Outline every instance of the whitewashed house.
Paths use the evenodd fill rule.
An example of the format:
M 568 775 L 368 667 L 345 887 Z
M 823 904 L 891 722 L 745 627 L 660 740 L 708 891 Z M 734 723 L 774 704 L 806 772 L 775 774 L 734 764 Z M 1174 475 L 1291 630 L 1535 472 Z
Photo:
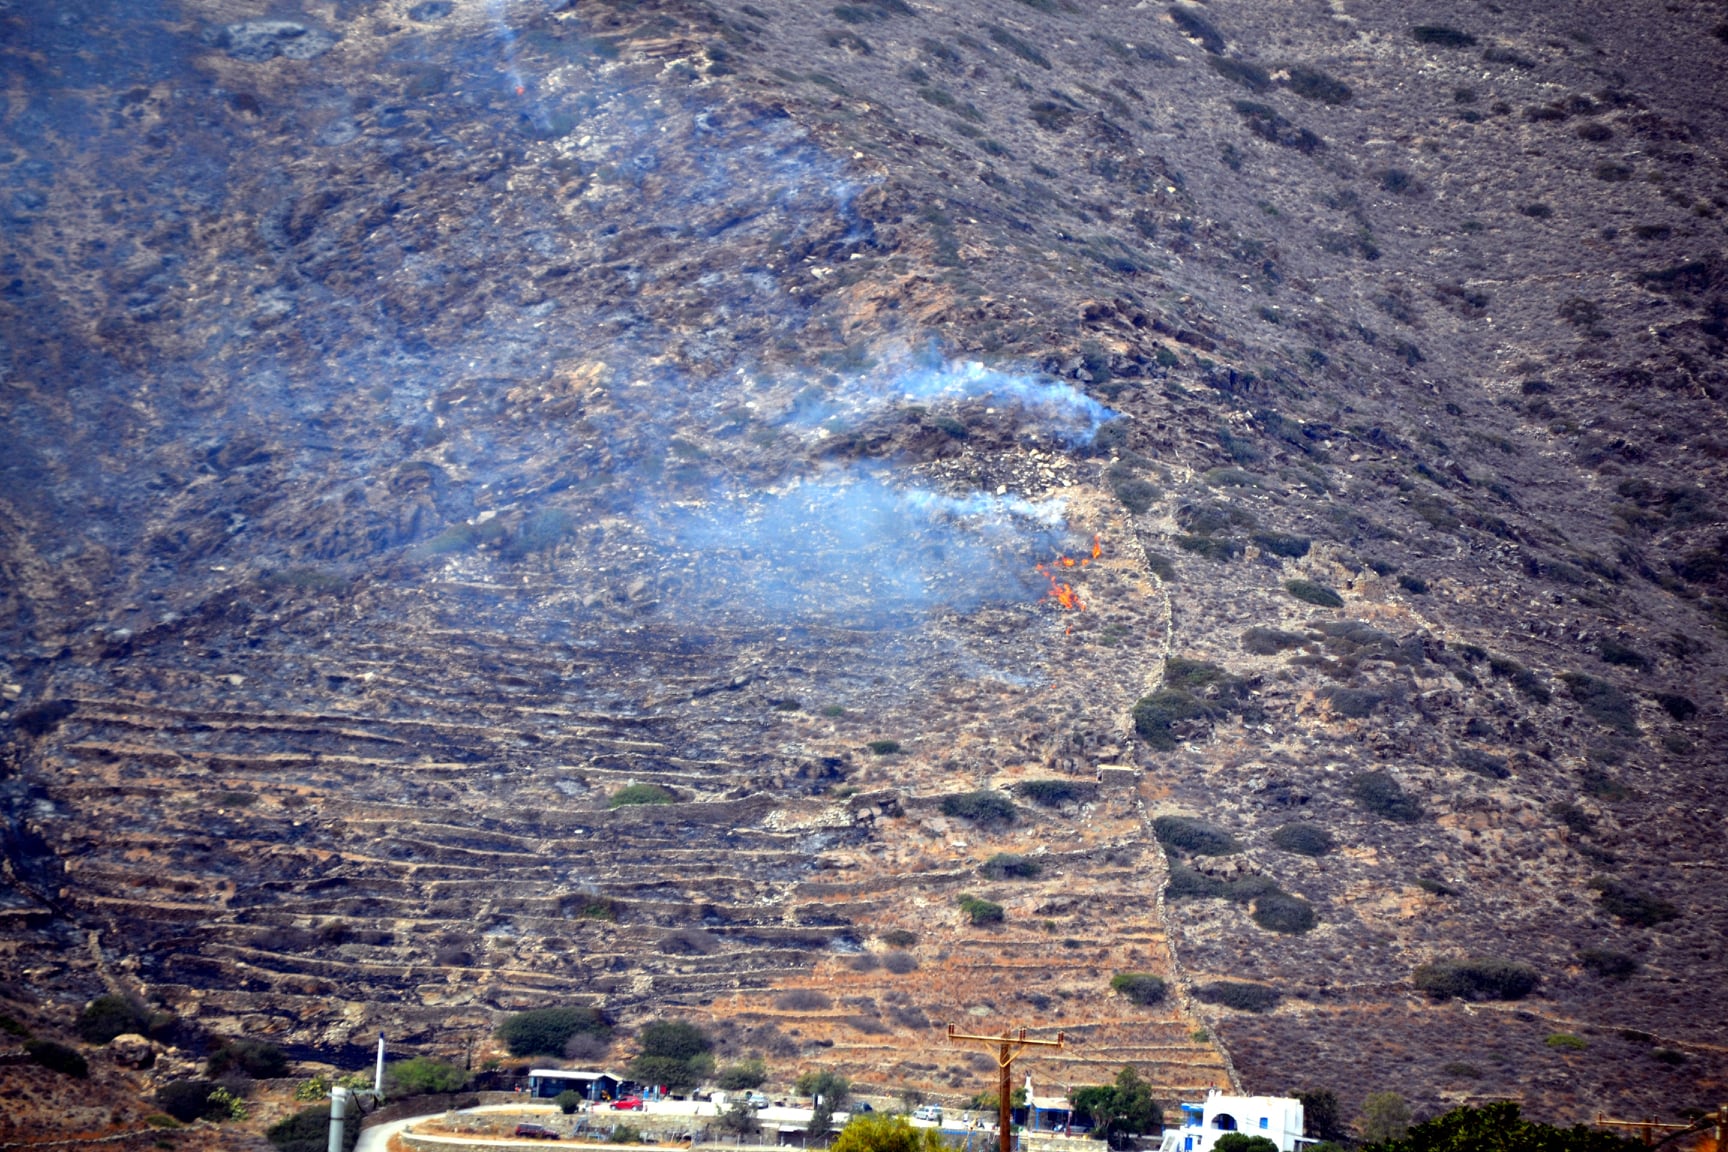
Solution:
M 1302 1103 L 1295 1098 L 1227 1096 L 1213 1088 L 1201 1104 L 1182 1103 L 1183 1123 L 1181 1127 L 1164 1129 L 1159 1152 L 1211 1152 L 1218 1138 L 1233 1132 L 1268 1138 L 1283 1152 L 1296 1152 L 1300 1146 L 1317 1142 L 1304 1136 L 1304 1112 Z

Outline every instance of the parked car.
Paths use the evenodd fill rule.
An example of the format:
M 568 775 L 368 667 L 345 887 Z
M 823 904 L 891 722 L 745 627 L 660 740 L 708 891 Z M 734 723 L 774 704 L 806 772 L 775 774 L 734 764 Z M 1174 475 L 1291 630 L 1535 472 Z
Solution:
M 923 1105 L 916 1109 L 913 1114 L 914 1119 L 934 1122 L 939 1124 L 942 1120 L 942 1111 L 940 1107 L 933 1105 Z
M 860 1100 L 852 1103 L 849 1110 L 853 1113 L 871 1113 L 875 1110 L 869 1102 Z
M 770 1101 L 767 1095 L 760 1092 L 751 1092 L 747 1095 L 746 1100 L 750 1107 L 759 1110 L 770 1106 Z
M 644 1106 L 643 1098 L 637 1094 L 619 1099 L 612 1104 L 613 1110 L 642 1110 Z
M 516 1126 L 514 1136 L 538 1139 L 560 1140 L 561 1136 L 558 1132 L 544 1126 L 532 1123 L 523 1123 Z

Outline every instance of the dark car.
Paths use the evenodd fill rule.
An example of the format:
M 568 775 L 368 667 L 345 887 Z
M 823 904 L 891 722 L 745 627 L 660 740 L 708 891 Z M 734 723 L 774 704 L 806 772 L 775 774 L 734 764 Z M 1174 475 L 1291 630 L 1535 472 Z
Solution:
M 561 1140 L 561 1135 L 554 1130 L 538 1124 L 530 1123 L 523 1123 L 516 1126 L 514 1136 L 540 1139 Z

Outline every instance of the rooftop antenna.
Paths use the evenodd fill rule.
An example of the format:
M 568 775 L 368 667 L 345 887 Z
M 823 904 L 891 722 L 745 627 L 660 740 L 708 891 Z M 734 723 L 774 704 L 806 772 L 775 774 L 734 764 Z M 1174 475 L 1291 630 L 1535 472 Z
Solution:
M 1011 1128 L 1011 1070 L 1014 1059 L 1021 1050 L 1030 1047 L 1052 1047 L 1060 1050 L 1064 1044 L 1064 1034 L 1060 1032 L 1054 1040 L 1028 1039 L 1026 1028 L 1020 1028 L 1017 1035 L 1013 1035 L 1006 1029 L 998 1036 L 982 1036 L 957 1033 L 956 1026 L 950 1023 L 947 1027 L 947 1036 L 950 1041 L 971 1041 L 998 1047 L 997 1058 L 999 1073 L 998 1101 L 999 1107 L 999 1152 L 1013 1152 L 1013 1138 Z

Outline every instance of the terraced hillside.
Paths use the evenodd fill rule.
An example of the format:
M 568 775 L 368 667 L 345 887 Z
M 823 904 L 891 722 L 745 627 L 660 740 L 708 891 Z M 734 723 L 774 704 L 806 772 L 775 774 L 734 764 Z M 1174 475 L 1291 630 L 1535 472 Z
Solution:
M 1168 1097 L 1237 1079 L 1256 1091 L 1397 1089 L 1422 1107 L 1511 1096 L 1547 1120 L 1714 1105 L 1721 1091 L 1722 847 L 1724 261 L 1719 19 L 1702 8 L 1018 0 L 796 4 L 350 0 L 291 17 L 239 0 L 80 7 L 21 0 L 0 11 L 5 67 L 0 534 L 9 989 L 63 1015 L 115 987 L 180 1014 L 192 1047 L 243 1032 L 340 1064 L 382 1026 L 415 1051 L 466 1057 L 507 1010 L 556 1000 L 600 1005 L 628 1031 L 658 1016 L 695 1019 L 782 1074 L 837 1064 L 868 1082 L 969 1096 L 981 1073 L 939 1037 L 947 1021 L 1065 1030 L 1077 1043 L 1034 1070 L 1042 1081 L 1094 1083 L 1132 1062 Z M 1173 994 L 1143 1006 L 1109 989 L 1118 973 L 1160 975 Z M 962 894 L 1001 906 L 1000 923 L 971 924 Z

